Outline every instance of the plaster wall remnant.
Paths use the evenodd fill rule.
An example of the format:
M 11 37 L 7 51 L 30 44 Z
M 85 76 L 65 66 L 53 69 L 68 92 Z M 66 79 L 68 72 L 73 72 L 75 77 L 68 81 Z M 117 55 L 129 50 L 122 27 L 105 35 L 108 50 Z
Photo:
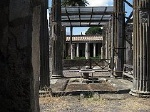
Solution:
M 2 0 L 0 4 L 0 16 L 1 14 L 0 21 L 0 89 L 1 87 L 0 98 L 1 102 L 0 103 L 1 106 L 0 111 L 3 112 L 39 112 L 39 100 L 38 102 L 39 88 L 40 62 L 40 44 L 39 40 L 40 36 L 40 24 L 41 18 L 40 20 L 41 10 L 41 0 L 27 0 L 23 1 L 17 0 Z

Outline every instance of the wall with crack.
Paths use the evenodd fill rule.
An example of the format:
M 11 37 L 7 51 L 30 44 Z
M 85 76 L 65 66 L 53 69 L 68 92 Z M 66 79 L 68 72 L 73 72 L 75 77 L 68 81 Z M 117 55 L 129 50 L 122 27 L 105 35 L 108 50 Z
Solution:
M 1 17 L 0 18 L 0 86 L 1 90 L 0 95 L 0 104 L 1 106 L 0 111 L 3 112 L 37 112 L 39 111 L 38 96 L 38 79 L 40 71 L 39 66 L 40 61 L 39 58 L 39 46 L 40 18 L 40 3 L 39 6 L 35 6 L 31 1 L 31 0 L 22 1 L 18 0 L 2 0 L 0 4 L 0 13 Z M 35 55 L 34 59 L 31 57 Z

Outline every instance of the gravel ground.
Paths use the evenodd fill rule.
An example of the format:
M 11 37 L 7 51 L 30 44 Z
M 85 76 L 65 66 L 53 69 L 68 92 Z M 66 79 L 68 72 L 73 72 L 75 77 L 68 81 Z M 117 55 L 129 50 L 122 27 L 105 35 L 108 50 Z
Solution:
M 86 95 L 86 96 L 82 94 L 74 96 L 68 95 L 68 96 L 42 97 L 39 98 L 40 104 L 40 112 L 150 112 L 150 99 L 148 98 L 139 98 L 132 96 L 128 94 L 100 94 L 96 93 L 93 95 Z M 81 75 L 77 72 L 69 72 L 68 70 L 64 70 L 63 72 L 65 77 L 69 78 L 69 79 L 73 77 L 74 78 L 81 77 Z M 101 73 L 101 72 L 99 73 L 95 73 L 94 76 L 106 77 L 110 75 L 110 73 L 109 72 L 105 72 Z M 126 84 L 122 82 L 121 84 L 121 78 L 120 80 L 118 79 L 120 81 L 114 80 L 110 80 L 113 82 L 117 85 L 123 85 L 127 86 L 129 85 L 128 83 Z M 61 85 L 57 86 L 60 87 L 60 86 Z
M 128 94 L 96 94 L 91 97 L 89 96 L 85 96 L 81 94 L 82 95 L 76 96 L 69 96 L 51 97 L 43 97 L 39 98 L 40 102 L 40 107 L 41 111 L 39 112 L 150 112 L 150 104 L 149 99 L 144 98 L 140 98 L 134 97 Z

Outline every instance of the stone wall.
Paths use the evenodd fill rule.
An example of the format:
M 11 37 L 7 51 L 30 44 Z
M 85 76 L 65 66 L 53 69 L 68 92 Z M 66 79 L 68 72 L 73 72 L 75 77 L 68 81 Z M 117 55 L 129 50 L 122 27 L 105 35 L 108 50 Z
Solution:
M 0 4 L 0 16 L 1 14 L 0 21 L 0 86 L 1 90 L 0 95 L 0 112 L 39 112 L 38 95 L 38 87 L 39 65 L 39 30 L 40 22 L 39 24 L 40 6 L 36 6 L 29 0 L 24 1 L 20 0 L 2 0 Z

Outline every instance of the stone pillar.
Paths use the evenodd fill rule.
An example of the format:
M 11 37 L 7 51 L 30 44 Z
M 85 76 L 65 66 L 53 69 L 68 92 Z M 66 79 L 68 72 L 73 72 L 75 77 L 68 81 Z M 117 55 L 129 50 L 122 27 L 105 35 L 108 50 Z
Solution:
M 96 57 L 96 43 L 93 43 L 93 57 Z
M 77 45 L 76 48 L 76 57 L 79 57 L 79 43 L 75 44 Z
M 63 77 L 62 69 L 63 70 L 62 62 L 63 52 L 62 54 L 63 50 L 63 38 L 61 38 L 61 0 L 52 0 L 52 23 L 51 21 L 52 27 L 52 34 L 50 38 L 53 38 L 50 40 L 54 41 L 50 43 L 53 44 L 52 47 L 52 56 L 51 54 L 52 58 L 51 57 L 52 61 L 51 63 L 52 65 L 51 69 L 52 67 L 51 73 L 52 77 Z
M 63 39 L 63 59 L 67 58 L 66 57 L 66 28 L 67 27 L 63 26 L 62 27 L 61 33 L 63 34 L 61 34 Z
M 32 61 L 33 75 L 33 79 L 32 81 L 34 82 L 30 83 L 34 86 L 30 88 L 34 98 L 29 99 L 31 100 L 31 103 L 32 107 L 31 107 L 33 112 L 39 112 L 39 106 L 38 108 L 39 104 L 39 82 L 40 70 L 40 66 L 41 62 L 40 61 L 40 54 L 39 50 L 40 48 L 40 32 L 41 26 L 40 28 L 41 23 L 40 25 L 41 17 L 41 6 L 36 6 L 33 10 L 33 21 L 32 26 L 33 24 L 32 40 Z
M 134 11 L 133 18 L 134 16 L 133 23 L 133 27 L 134 31 L 133 36 L 134 36 L 133 45 L 133 72 L 134 74 L 133 87 L 130 92 L 130 94 L 137 96 L 144 97 L 150 97 L 150 38 L 149 40 L 150 34 L 150 0 L 134 0 Z
M 123 12 L 125 12 L 124 8 L 125 10 L 124 5 L 124 0 L 114 0 L 114 13 L 115 11 L 114 20 L 114 41 L 115 49 L 114 47 L 115 53 L 115 75 L 117 76 L 121 76 L 122 74 L 121 70 L 122 71 L 123 71 L 124 57 L 124 47 L 125 31 L 125 13 Z
M 108 47 L 109 49 L 108 42 L 108 30 L 106 30 L 105 34 L 106 32 L 105 37 L 106 35 L 105 42 L 105 59 L 108 59 Z
M 114 46 L 114 41 L 115 37 L 114 39 L 115 32 L 114 34 L 115 30 L 115 25 L 114 24 L 115 20 L 114 22 L 115 18 L 115 16 L 113 13 L 112 19 L 113 20 L 109 21 L 109 30 L 110 42 L 109 40 L 110 44 L 110 60 L 111 58 L 110 62 L 111 76 L 112 78 L 114 75 L 114 50 L 115 44 Z
M 74 57 L 74 46 L 72 42 L 73 31 L 73 27 L 71 25 L 70 30 L 70 53 L 71 59 L 74 59 L 75 55 Z
M 75 57 L 75 45 L 73 44 L 71 44 L 71 59 L 74 59 Z
M 133 41 L 132 43 L 133 37 L 133 24 L 130 24 L 126 26 L 126 35 L 125 48 L 126 46 L 125 55 L 125 63 L 131 65 L 133 65 L 133 47 L 132 49 L 133 45 Z
M 104 59 L 104 50 L 102 49 L 104 49 L 102 45 L 101 50 L 101 59 Z
M 52 23 L 52 13 L 49 13 L 49 30 L 50 28 L 49 32 L 49 36 L 50 34 L 49 39 L 49 64 L 50 74 L 50 78 L 52 76 L 54 65 L 54 32 L 53 34 L 54 30 L 53 32 L 54 28 L 52 27 L 54 27 Z M 50 10 L 50 12 L 52 12 L 52 8 L 48 10 Z
M 112 49 L 114 48 L 111 48 L 115 46 L 113 45 L 112 44 L 113 41 L 111 40 L 114 40 L 113 35 L 113 15 L 112 18 L 109 22 L 108 25 L 108 59 L 112 59 L 110 58 L 114 56 L 113 55 L 111 56 L 113 50 Z M 112 45 L 112 46 L 111 47 L 111 45 Z
M 0 92 L 0 99 L 1 101 L 0 106 L 1 104 L 0 112 L 39 112 L 39 100 L 38 102 L 39 95 L 38 97 L 39 92 L 38 88 L 39 84 L 40 66 L 40 59 L 39 61 L 40 56 L 39 52 L 40 22 L 40 16 L 41 6 L 34 3 L 31 4 L 31 0 L 27 0 L 23 2 L 19 0 L 7 0 L 4 2 L 3 0 L 0 4 L 0 16 L 1 14 L 0 21 L 0 75 L 0 87 L 2 92 Z
M 47 13 L 48 5 L 47 0 L 43 0 L 41 7 L 41 23 L 40 27 L 41 25 L 40 38 L 40 62 L 41 60 L 40 69 L 40 88 L 42 88 L 46 86 L 49 87 L 50 85 L 49 70 L 49 41 L 48 26 Z
M 87 43 L 85 43 L 85 58 L 88 59 L 89 59 L 89 44 Z

